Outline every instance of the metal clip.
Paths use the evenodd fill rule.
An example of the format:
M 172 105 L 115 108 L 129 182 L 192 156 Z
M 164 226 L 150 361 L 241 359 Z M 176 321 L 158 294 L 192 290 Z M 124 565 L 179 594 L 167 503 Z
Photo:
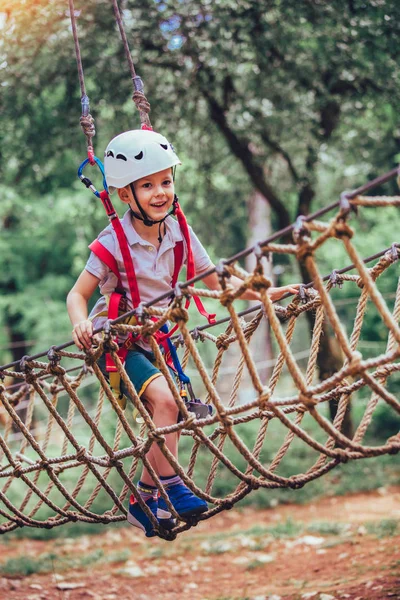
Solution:
M 391 247 L 391 257 L 393 262 L 397 261 L 399 257 L 398 252 L 398 248 L 396 243 L 393 243 Z
M 254 246 L 253 249 L 253 253 L 258 261 L 259 261 L 263 258 L 264 254 L 260 244 L 258 241 Z
M 136 76 L 132 78 L 132 79 L 135 91 L 138 92 L 144 93 L 144 85 L 142 80 L 140 76 Z
M 199 331 L 197 327 L 196 327 L 192 330 L 191 335 L 192 339 L 196 342 L 200 340 L 201 339 Z
M 221 285 L 225 283 L 225 279 L 232 277 L 231 276 L 229 272 L 227 270 L 225 264 L 225 260 L 221 259 L 217 264 L 215 267 L 215 271 L 220 281 Z
M 296 220 L 293 227 L 293 239 L 295 240 L 296 244 L 300 238 L 310 238 L 310 234 L 308 229 L 305 227 L 306 217 L 305 215 L 299 215 Z
M 173 291 L 173 295 L 176 300 L 180 300 L 181 299 L 183 295 L 181 287 L 181 285 L 178 281 L 175 286 Z
M 186 385 L 188 391 L 191 399 L 194 400 L 196 399 L 195 396 L 191 383 L 192 382 L 187 382 Z
M 24 355 L 20 360 L 20 367 L 21 371 L 25 371 L 25 370 L 29 369 L 29 366 L 27 364 L 31 359 L 32 358 L 28 355 Z
M 190 400 L 185 400 L 185 404 L 188 411 L 194 413 L 197 419 L 201 419 L 206 418 L 211 415 L 213 411 L 211 405 L 203 403 L 200 399 L 196 398 L 194 393 L 190 382 L 186 383 L 186 387 L 189 393 Z
M 329 277 L 331 283 L 333 287 L 337 287 L 340 289 L 342 289 L 343 285 L 343 280 L 342 280 L 337 272 L 337 270 L 333 270 Z
M 89 97 L 85 94 L 81 97 L 82 115 L 83 117 L 87 117 L 89 114 L 90 110 Z
M 349 200 L 349 194 L 353 193 L 350 191 L 345 191 L 340 194 L 339 209 L 340 207 L 340 218 L 344 220 L 347 218 L 350 212 L 355 212 L 353 213 L 357 214 L 357 208 L 356 206 L 351 204 Z
M 104 324 L 103 329 L 104 336 L 105 340 L 109 340 L 111 336 L 111 320 L 109 319 L 107 319 Z
M 145 308 L 143 302 L 140 302 L 138 306 L 136 307 L 135 311 L 135 315 L 139 324 L 143 324 L 145 313 Z
M 302 304 L 303 304 L 307 303 L 308 299 L 307 292 L 306 294 L 306 289 L 305 285 L 300 285 L 299 288 L 299 297 Z
M 57 353 L 55 344 L 52 346 L 51 346 L 47 353 L 47 357 L 50 363 L 51 363 L 54 365 L 61 361 L 61 356 Z

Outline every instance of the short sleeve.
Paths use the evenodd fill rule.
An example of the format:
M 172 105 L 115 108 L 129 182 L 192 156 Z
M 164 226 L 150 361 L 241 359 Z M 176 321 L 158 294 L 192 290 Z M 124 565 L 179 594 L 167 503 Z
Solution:
M 92 251 L 87 262 L 85 268 L 88 272 L 100 279 L 101 283 L 107 278 L 110 273 L 110 268 L 97 256 Z M 101 232 L 97 238 L 106 249 L 110 251 L 113 256 L 115 255 L 115 244 L 112 233 L 109 227 Z
M 92 251 L 85 266 L 85 270 L 87 271 L 102 281 L 106 278 L 110 270 L 105 264 L 105 263 L 98 258 Z
M 190 235 L 193 255 L 195 264 L 196 275 L 199 275 L 214 266 L 207 252 L 194 232 L 190 226 L 189 227 Z

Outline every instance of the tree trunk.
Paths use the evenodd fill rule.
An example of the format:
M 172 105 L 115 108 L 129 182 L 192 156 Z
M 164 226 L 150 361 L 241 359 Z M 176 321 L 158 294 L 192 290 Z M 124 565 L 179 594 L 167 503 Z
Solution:
M 269 204 L 265 202 L 264 197 L 256 190 L 250 197 L 248 201 L 249 231 L 248 246 L 252 246 L 257 242 L 264 240 L 271 234 L 271 225 L 270 220 L 271 210 Z M 257 355 L 254 356 L 256 363 L 260 363 L 271 360 L 273 355 L 270 330 L 267 320 L 263 318 L 252 338 L 252 347 L 257 349 Z M 258 368 L 258 372 L 262 383 L 266 384 L 270 377 L 272 369 L 268 366 Z M 246 270 L 252 272 L 256 264 L 256 257 L 251 253 L 246 259 Z M 272 262 L 264 259 L 264 274 L 268 277 L 272 277 Z M 249 305 L 252 306 L 259 304 L 257 301 L 249 301 Z
M 288 226 L 291 222 L 290 216 L 284 204 L 268 182 L 265 172 L 247 140 L 238 136 L 229 125 L 224 109 L 210 93 L 207 87 L 200 84 L 200 89 L 208 104 L 211 118 L 225 138 L 232 153 L 239 159 L 259 194 L 260 199 L 264 199 L 270 206 L 278 220 L 278 228 L 282 229 Z M 343 363 L 341 356 L 341 350 L 335 338 L 329 334 L 328 328 L 324 326 L 319 353 L 317 358 L 320 380 L 326 379 L 339 369 Z M 304 179 L 299 193 L 297 215 L 309 215 L 312 201 L 315 195 L 313 180 L 318 154 L 315 147 L 310 145 L 306 161 L 306 169 L 307 175 Z M 321 139 L 327 141 L 338 123 L 340 114 L 340 106 L 335 102 L 328 102 L 321 107 L 320 117 L 322 130 Z M 342 431 L 346 436 L 351 437 L 353 429 L 349 404 L 342 426 Z M 303 283 L 309 283 L 311 279 L 303 263 L 300 267 Z M 337 403 L 333 401 L 329 404 L 331 417 L 333 420 L 337 411 Z M 311 328 L 313 326 L 314 318 L 313 314 L 307 313 Z M 298 185 L 300 180 L 292 168 L 291 173 Z M 284 157 L 289 167 L 294 164 L 286 154 Z M 282 155 L 281 147 L 276 147 L 275 151 Z M 273 145 L 270 140 L 269 146 Z

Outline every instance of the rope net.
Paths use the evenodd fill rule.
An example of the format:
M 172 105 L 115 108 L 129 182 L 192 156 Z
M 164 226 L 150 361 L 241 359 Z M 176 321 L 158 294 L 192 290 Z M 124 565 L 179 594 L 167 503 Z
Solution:
M 329 222 L 302 219 L 293 229 L 293 244 L 263 243 L 253 249 L 257 264 L 252 272 L 246 271 L 236 262 L 225 261 L 218 269 L 222 290 L 218 292 L 181 285 L 166 311 L 155 307 L 142 308 L 138 325 L 110 322 L 98 347 L 84 353 L 51 348 L 45 361 L 27 357 L 14 369 L 2 367 L 1 404 L 9 416 L 0 436 L 0 531 L 4 533 L 23 526 L 51 528 L 72 521 L 109 523 L 125 520 L 129 494 L 136 496 L 162 538 L 171 539 L 198 521 L 179 519 L 146 455 L 153 444 L 157 444 L 176 472 L 194 493 L 209 503 L 209 510 L 199 517 L 201 521 L 231 507 L 256 488 L 297 488 L 327 473 L 341 463 L 400 451 L 399 433 L 374 448 L 363 441 L 378 404 L 385 403 L 394 414 L 400 412 L 400 403 L 390 389 L 390 378 L 400 370 L 399 347 L 400 284 L 391 311 L 378 287 L 384 273 L 398 265 L 400 244 L 395 244 L 368 265 L 359 256 L 343 206 Z M 180 423 L 158 429 L 137 394 L 116 353 L 115 333 L 132 331 L 147 337 L 182 416 Z M 179 325 L 179 334 L 173 339 L 181 355 L 183 367 L 194 372 L 193 384 L 203 401 L 212 405 L 214 414 L 200 420 L 188 412 L 153 335 L 168 320 Z M 272 303 L 266 292 L 272 281 L 264 274 L 265 256 L 288 254 L 303 262 L 313 279 L 313 287 L 307 286 L 286 306 Z M 163 531 L 138 494 L 135 483 L 143 464 L 148 468 L 172 514 L 178 519 L 174 531 Z M 182 307 L 187 295 L 213 298 L 227 315 L 214 336 L 208 325 L 190 330 L 187 311 Z M 339 370 L 323 381 L 317 381 L 317 357 L 324 328 L 334 332 L 343 356 Z M 106 348 L 110 351 L 131 397 L 126 411 L 121 410 L 96 362 Z M 387 339 L 384 352 L 366 357 L 361 353 L 364 317 L 367 309 L 375 312 Z M 323 278 L 320 272 L 321 255 L 331 239 L 342 245 L 352 265 Z M 261 377 L 265 364 L 258 358 L 254 334 L 267 319 L 277 355 L 270 373 Z M 334 301 L 336 286 L 352 286 L 357 303 L 351 332 L 342 325 Z M 342 432 L 345 413 L 352 398 L 358 399 L 362 393 L 364 410 L 351 439 Z M 245 318 L 237 311 L 234 301 L 248 287 L 261 294 L 262 304 Z M 188 449 L 190 458 L 185 466 L 176 461 L 166 446 L 164 436 L 173 431 L 181 431 L 181 445 Z M 287 475 L 284 468 L 287 456 L 302 452 L 306 446 L 311 457 L 307 470 Z M 358 196 L 350 201 L 350 206 L 399 206 L 400 198 Z M 327 403 L 335 399 L 338 408 L 333 423 L 327 417 Z M 244 281 L 240 290 L 234 290 L 228 281 L 232 273 Z M 221 496 L 219 482 L 228 479 L 233 482 L 229 492 Z M 139 426 L 128 407 L 133 405 L 143 421 Z M 19 386 L 5 386 L 5 376 L 21 381 Z M 314 315 L 311 336 L 306 313 Z M 24 405 L 26 417 L 22 420 L 19 409 Z M 273 429 L 280 430 L 278 444 Z M 99 388 L 98 396 L 93 392 L 95 383 Z M 232 354 L 238 358 L 232 368 Z

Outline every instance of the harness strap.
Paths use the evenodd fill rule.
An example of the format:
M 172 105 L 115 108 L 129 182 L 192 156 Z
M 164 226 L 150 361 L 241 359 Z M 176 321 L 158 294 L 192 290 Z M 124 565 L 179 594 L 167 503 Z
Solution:
M 171 286 L 174 288 L 176 285 L 183 261 L 183 250 L 184 250 L 182 241 L 178 241 L 174 247 L 174 270 L 171 282 Z
M 89 249 L 103 262 L 104 262 L 116 276 L 118 280 L 118 284 L 122 286 L 120 276 L 120 274 L 116 260 L 112 253 L 97 239 L 89 245 Z
M 114 215 L 110 215 L 111 223 L 116 234 L 123 259 L 131 294 L 133 307 L 136 308 L 140 303 L 140 297 L 135 272 L 133 263 L 125 233 L 121 223 L 116 213 L 114 211 Z M 105 201 L 111 203 L 108 193 L 104 190 L 99 194 L 103 202 L 103 196 Z
M 187 279 L 189 280 L 195 277 L 196 274 L 193 253 L 191 245 L 189 229 L 186 218 L 182 210 L 178 201 L 175 201 L 175 213 L 182 233 L 186 242 L 187 250 Z M 208 321 L 211 325 L 216 322 L 216 314 L 211 314 L 207 312 L 199 296 L 193 296 L 193 299 L 198 310 Z M 188 301 L 186 304 L 186 309 L 188 306 Z

